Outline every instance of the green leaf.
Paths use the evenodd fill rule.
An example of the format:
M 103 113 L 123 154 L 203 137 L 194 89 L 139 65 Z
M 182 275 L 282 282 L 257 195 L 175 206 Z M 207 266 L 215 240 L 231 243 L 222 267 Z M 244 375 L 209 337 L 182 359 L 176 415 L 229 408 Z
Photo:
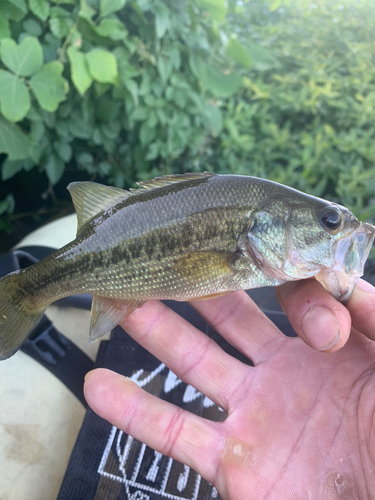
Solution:
M 145 146 L 153 141 L 156 135 L 156 130 L 155 128 L 151 128 L 149 127 L 147 122 L 144 122 L 141 127 L 140 130 L 140 136 L 139 134 L 140 140 L 142 145 Z
M 80 165 L 81 166 L 85 168 L 90 167 L 93 165 L 94 161 L 94 159 L 91 153 L 85 152 L 81 152 L 81 153 L 77 155 L 76 159 L 77 161 Z
M 78 14 L 79 17 L 86 20 L 91 24 L 93 24 L 92 19 L 92 17 L 96 14 L 96 10 L 89 5 L 88 6 L 87 0 L 81 0 L 80 7 Z
M 113 99 L 111 99 L 106 96 L 101 99 L 97 102 L 96 109 L 96 115 L 100 121 L 108 122 L 112 122 L 119 116 L 120 110 L 119 102 Z
M 73 24 L 73 20 L 69 11 L 66 10 L 59 7 L 53 7 L 50 12 L 51 17 L 50 18 L 49 23 L 51 31 L 58 39 L 60 39 L 67 36 Z
M 55 113 L 51 113 L 43 110 L 42 108 L 41 111 L 40 109 L 43 119 L 43 121 L 47 127 L 47 128 L 51 129 L 51 130 L 55 128 L 56 124 L 56 119 L 57 115 Z
M 32 105 L 31 106 L 26 116 L 26 118 L 33 122 L 38 122 L 42 121 L 42 117 L 40 115 Z
M 103 17 L 108 16 L 108 15 L 117 11 L 124 7 L 126 0 L 100 0 L 100 16 Z
M 160 56 L 157 63 L 160 76 L 164 84 L 166 83 L 168 79 L 172 72 L 172 66 L 170 60 L 162 56 Z
M 7 71 L 0 70 L 0 102 L 2 114 L 11 122 L 17 122 L 25 117 L 30 107 L 30 98 L 28 90 L 23 82 L 18 77 Z
M 93 126 L 92 122 L 85 121 L 79 112 L 75 111 L 72 115 L 68 123 L 70 130 L 72 135 L 81 139 L 88 139 L 92 136 Z
M 110 84 L 108 83 L 100 83 L 96 81 L 94 82 L 94 86 L 95 92 L 97 97 L 101 97 L 103 95 L 109 90 L 110 86 Z
M 97 48 L 91 51 L 86 55 L 89 66 L 90 72 L 93 79 L 101 83 L 116 83 L 117 79 L 118 73 L 117 61 L 114 55 L 110 52 L 106 50 Z
M 40 143 L 40 142 L 45 135 L 46 131 L 44 126 L 42 122 L 38 121 L 40 122 L 34 122 L 32 125 L 29 137 L 32 142 L 38 144 L 36 143 Z
M 50 10 L 49 4 L 47 0 L 29 0 L 29 7 L 33 14 L 43 21 L 44 21 L 48 18 Z
M 130 93 L 133 99 L 135 106 L 138 106 L 138 86 L 136 81 L 132 79 L 129 79 L 124 81 L 124 84 L 127 89 Z
M 101 124 L 100 128 L 101 132 L 101 135 L 107 138 L 108 139 L 116 139 L 118 136 L 121 130 L 121 124 L 119 120 L 114 120 L 111 122 L 109 122 Z
M 233 38 L 229 42 L 226 51 L 228 56 L 241 65 L 248 69 L 252 67 L 253 63 L 251 58 L 246 50 L 240 42 L 237 39 Z
M 160 152 L 160 146 L 158 142 L 153 142 L 155 143 L 150 144 L 147 154 L 145 158 L 147 161 L 151 161 L 156 159 L 159 156 Z
M 26 14 L 27 12 L 27 6 L 25 0 L 7 0 L 7 2 L 16 7 L 21 11 Z
M 220 22 L 225 20 L 227 12 L 227 6 L 225 0 L 196 0 L 196 3 L 202 7 L 202 8 L 206 9 L 212 18 L 213 19 Z
M 199 80 L 203 80 L 206 76 L 206 63 L 201 56 L 196 53 L 197 52 L 193 52 L 190 54 L 189 61 L 190 67 L 192 71 L 192 72 L 196 77 Z
M 30 35 L 32 35 L 38 37 L 42 34 L 43 31 L 40 25 L 36 20 L 29 18 L 27 18 L 23 23 L 23 27 L 24 31 Z
M 65 138 L 70 138 L 71 134 L 70 133 L 69 127 L 66 121 L 58 121 L 56 125 L 56 131 L 59 136 Z
M 282 3 L 282 0 L 274 0 L 269 8 L 270 12 L 272 12 L 276 10 L 281 7 Z
M 58 108 L 59 103 L 66 99 L 65 98 L 68 88 L 66 80 L 62 77 L 63 65 L 57 61 L 53 61 L 46 64 L 30 79 L 30 86 L 40 106 L 46 111 L 53 112 Z
M 13 194 L 8 194 L 4 200 L 0 201 L 0 215 L 4 214 L 5 213 L 12 214 L 14 211 L 15 206 L 15 202 Z
M 59 141 L 54 144 L 54 148 L 59 157 L 66 163 L 69 162 L 72 156 L 72 148 L 69 143 L 63 141 Z
M 99 174 L 103 176 L 107 176 L 110 172 L 112 170 L 112 166 L 109 162 L 103 161 L 99 163 L 98 168 Z
M 1 178 L 4 182 L 5 181 L 9 179 L 15 175 L 20 171 L 22 170 L 22 166 L 23 164 L 22 160 L 13 161 L 7 159 L 3 164 L 1 168 Z M 1 208 L 0 210 L 0 215 L 1 213 Z
M 223 121 L 222 114 L 219 108 L 208 103 L 207 103 L 204 109 L 204 115 L 206 118 L 209 127 L 213 136 L 218 136 L 221 132 L 223 128 Z
M 126 50 L 122 47 L 117 47 L 113 52 L 118 62 L 118 71 L 122 81 L 124 82 L 130 78 L 138 76 L 139 72 L 135 68 L 129 61 L 130 56 Z
M 58 17 L 67 18 L 71 18 L 71 13 L 70 11 L 65 9 L 66 8 L 58 7 L 54 6 L 53 8 L 52 6 L 50 13 L 51 17 Z M 57 3 L 68 3 L 70 2 L 65 2 L 61 1 L 63 2 L 54 2 Z M 76 0 L 73 0 L 74 3 L 76 3 Z
M 8 20 L 3 17 L 0 16 L 0 40 L 4 38 L 9 38 L 11 35 L 11 33 Z
M 189 61 L 190 61 L 191 68 L 196 77 L 200 80 L 205 88 L 217 97 L 228 98 L 235 94 L 239 89 L 243 83 L 241 76 L 237 73 L 233 71 L 224 73 L 214 66 L 204 61 L 202 57 L 194 53 L 190 57 Z
M 92 138 L 93 142 L 97 145 L 102 145 L 103 143 L 103 142 L 100 131 L 99 129 L 95 129 L 93 133 Z
M 61 42 L 53 35 L 49 32 L 44 36 L 43 45 L 43 50 L 45 58 L 45 62 L 49 62 L 53 60 L 56 60 L 56 56 L 58 52 L 61 47 Z
M 227 73 L 229 74 L 223 73 L 216 68 L 212 66 L 208 66 L 207 69 L 206 87 L 217 97 L 228 98 L 235 94 L 239 89 L 243 83 L 242 77 L 235 72 Z
M 91 85 L 93 80 L 90 73 L 86 55 L 76 49 L 76 48 L 72 46 L 67 49 L 68 56 L 71 66 L 71 77 L 74 85 L 81 95 L 84 95 L 86 91 Z
M 143 121 L 147 119 L 148 115 L 148 109 L 145 107 L 141 107 L 136 108 L 134 112 L 131 116 L 132 120 L 137 121 Z
M 6 1 L 8 0 L 2 0 L 0 3 L 0 16 L 17 22 L 23 18 L 27 12 L 27 8 L 25 3 L 23 0 L 20 4 L 19 3 L 20 7 L 15 4 L 12 0 Z
M 76 107 L 75 99 L 73 100 L 69 100 L 60 106 L 58 110 L 58 116 L 65 119 L 70 117 L 74 108 Z
M 1 177 L 3 181 L 5 181 L 11 178 L 19 172 L 23 170 L 24 170 L 25 165 L 29 166 L 31 162 L 29 161 L 31 160 L 26 160 L 27 163 L 25 164 L 25 160 L 19 160 L 15 161 L 7 159 L 6 159 L 2 166 L 2 172 Z
M 37 38 L 26 36 L 18 46 L 12 38 L 5 38 L 1 40 L 0 49 L 0 55 L 4 65 L 18 75 L 26 76 L 30 76 L 36 72 L 43 64 L 43 54 L 42 47 Z
M 166 32 L 170 27 L 170 12 L 168 8 L 162 3 L 157 3 L 155 10 L 155 25 L 156 35 L 158 39 L 162 38 Z
M 114 41 L 119 40 L 123 40 L 127 35 L 127 31 L 123 23 L 119 19 L 115 18 L 111 18 L 109 19 L 103 19 L 99 25 L 95 28 L 95 32 L 102 37 L 109 38 Z
M 28 138 L 17 125 L 10 123 L 4 119 L 0 115 L 0 152 L 7 154 L 10 160 L 19 160 L 27 158 L 29 155 L 29 143 Z
M 46 173 L 48 178 L 53 185 L 57 184 L 57 183 L 61 178 L 64 172 L 65 166 L 64 162 L 55 154 L 51 154 L 46 163 L 44 167 L 45 167 Z
M 266 70 L 272 67 L 274 67 L 276 62 L 275 59 L 269 50 L 263 47 L 252 42 L 247 42 L 247 52 L 249 56 L 252 60 L 254 65 L 254 69 L 261 70 Z

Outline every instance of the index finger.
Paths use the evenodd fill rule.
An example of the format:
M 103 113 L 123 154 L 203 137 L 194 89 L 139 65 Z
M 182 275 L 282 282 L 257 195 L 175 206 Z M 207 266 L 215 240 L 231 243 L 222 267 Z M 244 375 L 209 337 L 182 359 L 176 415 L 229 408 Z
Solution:
M 375 340 L 375 287 L 361 278 L 358 282 L 352 296 L 348 302 L 347 307 L 352 317 L 353 327 L 365 335 L 371 340 Z

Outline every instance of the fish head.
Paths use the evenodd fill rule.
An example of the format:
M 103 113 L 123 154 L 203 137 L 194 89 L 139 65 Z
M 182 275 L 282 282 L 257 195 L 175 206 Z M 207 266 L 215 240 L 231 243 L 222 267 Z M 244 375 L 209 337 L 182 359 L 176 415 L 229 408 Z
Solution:
M 364 272 L 364 265 L 371 249 L 375 234 L 375 227 L 370 224 L 360 222 L 346 207 L 304 194 L 304 198 L 293 200 L 274 200 L 253 214 L 247 236 L 250 254 L 267 275 L 280 282 L 304 279 L 314 276 L 330 294 L 344 303 L 349 299 L 359 278 Z

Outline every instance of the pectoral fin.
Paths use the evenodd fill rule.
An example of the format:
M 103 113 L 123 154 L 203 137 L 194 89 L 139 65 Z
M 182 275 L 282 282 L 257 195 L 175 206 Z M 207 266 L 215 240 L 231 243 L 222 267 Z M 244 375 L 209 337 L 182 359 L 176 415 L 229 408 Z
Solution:
M 189 303 L 190 301 L 205 300 L 213 299 L 229 294 L 227 293 L 232 293 L 230 292 L 224 292 L 220 293 L 212 294 L 200 297 L 195 298 L 193 299 L 189 299 Z
M 174 269 L 182 276 L 192 280 L 201 279 L 216 279 L 224 277 L 227 275 L 232 275 L 234 271 L 233 264 L 240 256 L 240 255 L 234 252 L 209 251 L 207 252 L 192 252 L 177 258 L 173 265 Z
M 98 296 L 93 296 L 91 312 L 91 317 L 89 341 L 93 342 L 100 338 L 115 327 L 135 309 L 141 307 L 145 301 L 126 301 L 115 299 L 106 298 Z

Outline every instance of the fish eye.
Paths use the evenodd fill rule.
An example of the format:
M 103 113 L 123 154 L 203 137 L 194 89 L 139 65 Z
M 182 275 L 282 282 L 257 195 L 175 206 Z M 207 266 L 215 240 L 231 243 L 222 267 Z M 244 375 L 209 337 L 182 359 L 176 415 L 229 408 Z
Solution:
M 326 229 L 331 232 L 333 232 L 340 228 L 342 219 L 342 215 L 340 211 L 331 207 L 323 209 L 320 215 L 320 222 L 324 229 Z

